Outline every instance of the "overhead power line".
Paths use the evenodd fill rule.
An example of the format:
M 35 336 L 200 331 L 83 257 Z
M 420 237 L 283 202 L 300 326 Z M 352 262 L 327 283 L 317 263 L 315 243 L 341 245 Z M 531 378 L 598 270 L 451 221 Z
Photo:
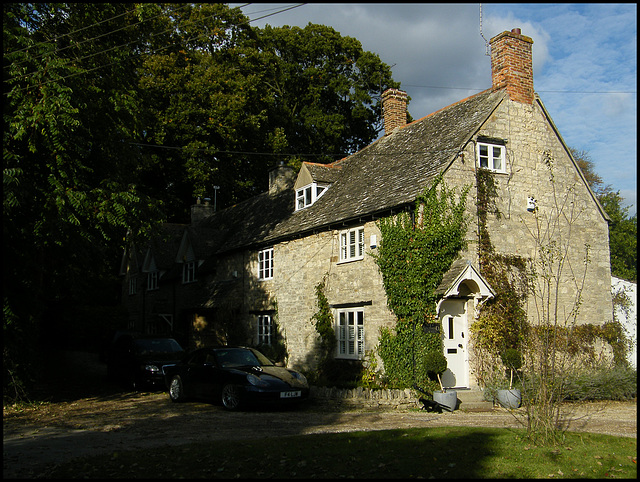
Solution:
M 71 43 L 65 47 L 60 48 L 56 50 L 56 54 L 73 47 L 77 47 L 88 42 L 91 42 L 129 28 L 137 26 L 155 19 L 163 15 L 164 12 L 159 14 L 128 25 L 123 26 L 105 33 L 89 38 L 77 42 Z M 15 52 L 20 52 L 32 48 L 37 45 L 43 45 L 49 43 L 55 43 L 60 39 L 73 34 L 99 25 L 105 22 L 115 19 L 128 13 L 132 13 L 132 10 L 106 20 L 90 25 L 69 33 L 56 37 L 50 41 L 38 43 Z M 75 58 L 74 60 L 78 61 L 116 49 L 134 43 L 136 40 L 112 48 L 96 52 L 81 58 Z M 17 62 L 13 63 L 13 67 L 18 66 L 30 61 L 37 60 L 48 54 L 42 54 Z M 184 5 L 173 10 L 174 12 L 187 7 L 189 5 Z M 151 36 L 159 35 L 172 30 L 170 29 L 160 33 L 152 34 Z M 5 65 L 4 68 L 10 67 Z
M 536 88 L 535 92 L 540 93 L 551 93 L 584 94 L 636 94 L 638 91 L 588 91 L 566 90 L 537 90 Z M 423 88 L 438 89 L 461 90 L 481 92 L 488 89 L 488 87 L 481 88 L 475 87 L 463 87 L 441 86 L 427 85 L 405 84 L 402 85 L 406 87 Z
M 95 67 L 91 69 L 64 76 L 58 79 L 53 79 L 42 83 L 44 84 L 56 81 L 61 81 L 71 77 L 84 74 L 109 66 L 122 62 L 136 58 L 142 55 L 151 55 L 170 47 L 170 46 L 161 47 L 150 52 L 142 52 L 117 61 Z M 86 55 L 86 56 L 69 60 L 79 61 L 102 54 L 106 53 L 113 50 L 125 47 L 137 41 L 138 40 L 133 40 L 133 41 Z M 229 24 L 228 27 L 236 27 L 243 24 L 282 13 L 289 10 L 305 5 L 304 3 L 285 8 L 261 17 L 255 18 L 239 24 Z M 37 70 L 18 76 L 12 78 L 11 80 L 15 80 L 19 79 L 33 77 L 43 69 L 37 69 Z M 215 17 L 216 13 L 206 17 L 194 20 L 193 23 L 200 22 Z M 92 38 L 95 39 L 137 24 L 133 24 L 128 26 L 120 28 L 105 34 Z M 172 31 L 173 27 L 164 31 L 151 34 L 152 37 Z M 190 41 L 198 38 L 198 36 L 194 36 L 186 40 Z M 31 87 L 25 87 L 18 89 L 19 91 L 26 90 Z M 242 6 L 250 5 L 248 3 Z M 150 20 L 154 17 L 145 20 Z M 89 28 L 89 26 L 84 28 Z
M 261 152 L 243 151 L 220 150 L 209 148 L 196 148 L 173 146 L 168 146 L 152 144 L 129 142 L 130 145 L 149 148 L 171 150 L 177 151 L 200 152 L 211 154 L 226 154 L 249 155 L 254 155 L 278 157 L 319 157 L 323 156 L 339 158 L 344 158 L 353 155 L 354 153 L 286 153 Z M 369 155 L 382 156 L 388 156 L 402 154 L 406 155 L 419 154 L 440 153 L 445 152 L 454 153 L 459 152 L 458 148 L 441 148 L 437 149 L 427 149 L 416 151 L 409 151 L 377 152 Z M 356 151 L 363 155 L 367 155 L 367 152 Z

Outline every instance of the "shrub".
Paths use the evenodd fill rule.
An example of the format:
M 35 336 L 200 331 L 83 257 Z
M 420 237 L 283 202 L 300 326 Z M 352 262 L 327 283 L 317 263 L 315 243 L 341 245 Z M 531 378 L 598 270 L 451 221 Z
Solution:
M 310 382 L 315 385 L 320 386 L 334 386 L 340 388 L 355 388 L 360 384 L 364 370 L 363 363 L 359 360 L 342 360 L 327 358 L 321 365 L 316 372 L 315 376 L 311 377 Z
M 637 396 L 637 371 L 626 367 L 617 366 L 612 368 L 606 367 L 583 371 L 568 377 L 564 392 L 564 400 L 623 400 L 632 399 Z
M 517 371 L 522 367 L 523 362 L 521 353 L 517 349 L 513 348 L 508 348 L 500 354 L 501 359 L 503 363 L 507 368 L 507 369 Z
M 438 375 L 443 373 L 447 368 L 447 362 L 446 358 L 442 352 L 438 351 L 432 351 L 426 354 L 425 363 L 426 369 L 430 376 L 434 377 Z

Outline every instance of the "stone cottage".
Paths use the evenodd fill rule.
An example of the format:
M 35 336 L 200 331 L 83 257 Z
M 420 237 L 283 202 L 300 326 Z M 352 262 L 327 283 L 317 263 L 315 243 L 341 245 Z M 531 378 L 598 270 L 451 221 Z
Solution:
M 311 369 L 317 361 L 319 338 L 310 320 L 317 309 L 315 287 L 325 279 L 325 293 L 334 317 L 338 345 L 335 358 L 360 361 L 376 347 L 381 327 L 394 327 L 396 320 L 388 306 L 380 272 L 372 256 L 383 242 L 376 221 L 414 207 L 416 198 L 442 173 L 448 187 L 472 186 L 467 206 L 469 217 L 468 248 L 452 266 L 439 287 L 438 311 L 444 334 L 444 348 L 449 367 L 443 378 L 446 387 L 473 387 L 478 384 L 470 370 L 469 328 L 481 303 L 495 295 L 492 286 L 480 275 L 478 253 L 478 218 L 474 200 L 477 169 L 484 168 L 494 177 L 498 214 L 488 214 L 485 224 L 497 252 L 532 258 L 536 255 L 536 219 L 549 219 L 560 202 L 567 208 L 554 234 L 571 241 L 567 278 L 561 282 L 561 306 L 570 306 L 578 288 L 573 278 L 584 265 L 585 244 L 589 244 L 589 256 L 578 323 L 604 323 L 612 320 L 611 287 L 607 215 L 597 201 L 539 97 L 533 92 L 532 40 L 515 29 L 491 38 L 492 87 L 411 123 L 406 124 L 406 93 L 392 88 L 383 94 L 385 136 L 349 157 L 327 165 L 304 163 L 297 174 L 283 165 L 271 171 L 269 191 L 232 207 L 215 212 L 207 202 L 193 205 L 191 225 L 166 225 L 163 239 L 157 239 L 139 252 L 133 249 L 125 253 L 122 265 L 123 297 L 130 314 L 130 327 L 147 331 L 168 332 L 190 347 L 220 343 L 271 344 L 277 331 L 286 343 L 289 366 Z M 537 311 L 531 302 L 527 308 L 532 320 Z

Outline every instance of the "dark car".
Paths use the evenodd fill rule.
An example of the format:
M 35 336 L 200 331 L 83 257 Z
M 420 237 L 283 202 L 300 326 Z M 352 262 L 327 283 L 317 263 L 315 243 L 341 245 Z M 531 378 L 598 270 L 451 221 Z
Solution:
M 120 335 L 109 348 L 106 359 L 109 377 L 137 390 L 144 388 L 165 388 L 164 378 L 162 368 L 166 364 L 173 364 L 181 360 L 185 356 L 185 351 L 175 339 L 161 336 L 130 334 L 126 333 Z
M 180 402 L 190 398 L 198 398 L 219 401 L 227 410 L 234 410 L 248 405 L 259 406 L 274 404 L 296 404 L 308 398 L 309 388 L 306 378 L 298 372 L 276 365 L 258 350 L 244 347 L 209 347 L 194 351 L 181 362 L 174 365 L 165 365 L 163 370 L 171 401 Z

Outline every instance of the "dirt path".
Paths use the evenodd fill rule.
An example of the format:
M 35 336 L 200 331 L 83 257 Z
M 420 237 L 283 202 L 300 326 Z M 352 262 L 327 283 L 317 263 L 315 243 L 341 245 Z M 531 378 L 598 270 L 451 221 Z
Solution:
M 177 445 L 198 441 L 276 437 L 289 435 L 398 428 L 448 426 L 500 427 L 520 427 L 514 415 L 500 408 L 491 412 L 457 412 L 440 414 L 414 410 L 360 410 L 340 412 L 312 403 L 293 411 L 246 412 L 230 413 L 215 405 L 200 402 L 177 404 L 170 402 L 166 393 L 144 393 L 126 392 L 105 382 L 98 366 L 88 363 L 83 365 L 89 373 L 79 373 L 66 379 L 64 394 L 58 394 L 48 403 L 35 408 L 20 410 L 9 407 L 3 411 L 3 477 L 8 478 L 32 478 L 46 474 L 47 467 L 82 456 L 167 445 Z M 637 406 L 635 402 L 567 404 L 564 408 L 565 423 L 569 430 L 594 432 L 637 438 Z

